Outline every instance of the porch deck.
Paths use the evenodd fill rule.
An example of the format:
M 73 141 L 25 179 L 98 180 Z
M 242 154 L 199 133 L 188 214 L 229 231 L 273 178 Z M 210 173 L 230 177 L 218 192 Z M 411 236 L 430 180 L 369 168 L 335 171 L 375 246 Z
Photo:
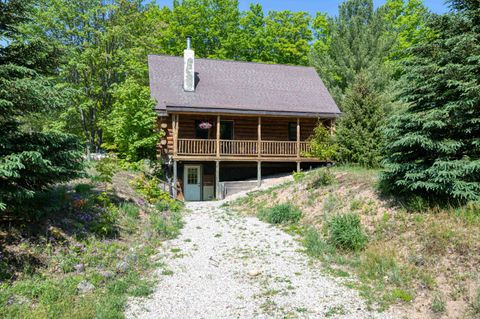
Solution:
M 223 158 L 228 157 L 250 158 L 254 157 L 259 159 L 276 157 L 284 159 L 289 158 L 294 158 L 298 159 L 307 158 L 310 150 L 308 142 L 302 141 L 286 141 L 242 140 L 227 140 L 205 139 L 178 139 L 177 151 L 176 153 L 178 157 L 195 156 L 207 156 Z

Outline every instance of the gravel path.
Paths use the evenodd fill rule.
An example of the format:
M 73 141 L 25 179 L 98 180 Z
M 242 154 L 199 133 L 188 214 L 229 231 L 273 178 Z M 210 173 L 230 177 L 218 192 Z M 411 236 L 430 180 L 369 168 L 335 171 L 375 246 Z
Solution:
M 255 218 L 241 217 L 220 207 L 221 202 L 204 202 L 202 203 L 190 203 L 186 206 L 192 211 L 186 218 L 186 225 L 177 239 L 169 241 L 162 248 L 162 254 L 171 273 L 159 270 L 159 280 L 157 288 L 149 299 L 132 299 L 126 311 L 127 318 L 180 318 L 184 319 L 205 318 L 333 318 L 396 318 L 391 314 L 370 312 L 356 291 L 339 284 L 339 279 L 332 278 L 322 272 L 319 263 L 314 263 L 301 251 L 302 247 L 292 236 Z

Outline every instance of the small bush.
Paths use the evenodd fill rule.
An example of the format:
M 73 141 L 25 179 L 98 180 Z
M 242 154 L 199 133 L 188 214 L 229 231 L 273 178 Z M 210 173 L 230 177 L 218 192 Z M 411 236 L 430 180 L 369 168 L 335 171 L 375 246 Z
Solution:
M 293 178 L 295 182 L 300 182 L 305 176 L 305 172 L 301 171 L 299 172 L 295 172 L 295 170 L 292 174 Z
M 116 223 L 118 218 L 118 209 L 114 207 L 107 208 L 99 214 L 91 224 L 90 229 L 95 233 L 101 236 L 106 237 L 111 237 L 117 233 L 117 227 Z
M 317 188 L 325 186 L 332 185 L 335 181 L 335 177 L 328 168 L 326 169 L 321 169 L 315 172 L 310 179 L 307 184 L 307 188 Z
M 134 219 L 138 219 L 139 217 L 140 209 L 135 204 L 131 203 L 122 203 L 121 205 L 120 203 L 120 208 L 123 213 L 130 218 Z
M 92 191 L 93 187 L 92 185 L 88 184 L 76 184 L 74 188 L 76 193 L 83 195 L 87 195 L 88 194 Z
M 455 209 L 455 215 L 459 218 L 461 219 L 468 224 L 473 225 L 475 225 L 480 224 L 480 203 L 478 202 L 471 202 L 460 208 Z
M 272 207 L 260 210 L 258 214 L 258 218 L 269 223 L 274 224 L 282 224 L 295 223 L 299 221 L 303 213 L 297 208 L 291 204 L 286 203 L 284 204 L 280 204 Z
M 412 294 L 404 290 L 396 288 L 391 293 L 391 297 L 396 300 L 400 300 L 406 302 L 410 302 L 414 299 L 413 298 Z
M 177 212 L 181 211 L 183 207 L 183 203 L 174 199 L 171 198 L 157 202 L 155 206 L 158 211 L 164 212 L 169 211 L 173 212 Z
M 411 275 L 408 271 L 408 268 L 403 267 L 398 263 L 396 255 L 393 250 L 385 250 L 384 248 L 374 246 L 368 248 L 360 259 L 359 270 L 360 276 L 366 279 L 391 284 L 402 287 L 408 285 L 411 279 Z
M 131 184 L 135 189 L 139 193 L 150 203 L 155 205 L 157 210 L 162 212 L 167 211 L 177 212 L 181 211 L 183 207 L 183 203 L 174 199 L 166 192 L 159 187 L 160 182 L 161 181 L 154 177 L 152 178 L 147 178 L 145 174 L 141 174 L 132 180 Z
M 367 237 L 360 222 L 359 214 L 349 213 L 347 214 L 335 215 L 327 222 L 327 226 L 329 237 L 329 241 L 338 248 L 356 251 L 363 249 L 367 242 Z
M 178 212 L 172 212 L 171 214 L 167 214 L 162 212 L 155 212 L 150 215 L 150 223 L 154 231 L 161 236 L 165 238 L 174 238 L 179 234 L 180 230 L 183 226 L 183 222 L 181 214 Z
M 111 157 L 107 157 L 103 158 L 97 162 L 95 164 L 95 169 L 97 174 L 92 178 L 97 181 L 102 182 L 111 183 L 113 175 L 120 170 L 117 160 L 113 156 Z
M 159 186 L 160 181 L 156 178 L 148 178 L 142 173 L 136 177 L 131 181 L 131 185 L 142 195 L 146 198 L 149 203 L 155 203 L 159 201 L 166 200 L 170 199 L 170 195 L 166 192 L 162 190 Z
M 404 206 L 408 211 L 415 212 L 423 212 L 429 209 L 431 205 L 430 204 L 427 200 L 419 196 L 414 196 L 409 198 L 404 202 Z
M 443 297 L 438 293 L 434 295 L 431 306 L 431 309 L 434 313 L 439 314 L 444 312 L 445 310 L 445 301 Z
M 334 253 L 334 248 L 325 241 L 317 230 L 313 228 L 310 228 L 306 230 L 303 240 L 303 243 L 306 249 L 308 254 L 314 257 L 321 257 L 325 255 L 332 254 Z

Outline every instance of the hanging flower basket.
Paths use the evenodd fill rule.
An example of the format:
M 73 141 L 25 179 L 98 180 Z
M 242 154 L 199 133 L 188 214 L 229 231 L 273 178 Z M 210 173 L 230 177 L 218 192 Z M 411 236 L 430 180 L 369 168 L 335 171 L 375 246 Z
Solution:
M 199 123 L 199 125 L 198 125 L 200 129 L 207 130 L 211 128 L 212 128 L 213 125 L 209 122 L 205 122 L 207 121 Z

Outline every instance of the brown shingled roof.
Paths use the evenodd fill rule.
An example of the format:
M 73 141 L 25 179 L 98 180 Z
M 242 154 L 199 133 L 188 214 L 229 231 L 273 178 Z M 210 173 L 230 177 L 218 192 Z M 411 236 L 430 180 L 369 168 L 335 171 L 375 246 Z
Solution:
M 314 68 L 308 67 L 229 61 L 195 58 L 196 88 L 195 92 L 183 92 L 183 57 L 156 55 L 148 56 L 151 94 L 157 102 L 156 110 L 161 113 L 168 111 L 189 111 L 264 114 L 292 114 L 310 116 L 332 117 L 340 115 L 340 111 Z

